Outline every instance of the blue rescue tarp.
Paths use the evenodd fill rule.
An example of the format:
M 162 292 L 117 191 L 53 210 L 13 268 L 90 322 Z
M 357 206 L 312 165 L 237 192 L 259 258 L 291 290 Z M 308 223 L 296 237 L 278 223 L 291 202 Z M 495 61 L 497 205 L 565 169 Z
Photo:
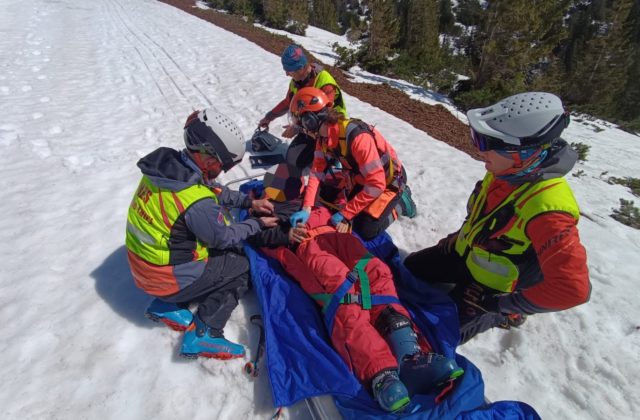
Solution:
M 250 260 L 253 284 L 261 308 L 266 336 L 265 361 L 271 386 L 274 406 L 290 406 L 303 399 L 329 394 L 334 396 L 337 408 L 345 419 L 394 418 L 398 416 L 383 412 L 370 395 L 351 373 L 331 345 L 320 313 L 315 303 L 283 270 L 278 262 L 245 245 L 245 250 Z M 459 335 L 455 304 L 443 293 L 417 280 L 404 268 L 397 249 L 389 235 L 385 233 L 365 244 L 371 253 L 387 262 L 394 273 L 399 298 L 411 313 L 416 324 L 437 351 L 454 358 L 466 373 L 456 380 L 454 389 L 438 404 L 434 404 L 435 394 L 413 396 L 413 413 L 405 413 L 402 418 L 442 419 L 539 419 L 537 412 L 522 402 L 502 401 L 487 405 L 484 398 L 484 384 L 480 371 L 467 359 L 455 353 Z

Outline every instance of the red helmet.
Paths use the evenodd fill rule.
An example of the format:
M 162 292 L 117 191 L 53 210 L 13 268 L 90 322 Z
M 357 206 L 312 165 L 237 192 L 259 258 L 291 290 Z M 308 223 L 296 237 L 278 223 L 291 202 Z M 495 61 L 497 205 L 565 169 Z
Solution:
M 326 120 L 328 110 L 333 104 L 322 90 L 314 87 L 306 87 L 299 90 L 292 99 L 290 105 L 290 111 L 293 116 L 297 118 L 305 129 L 312 132 L 317 132 L 322 123 Z

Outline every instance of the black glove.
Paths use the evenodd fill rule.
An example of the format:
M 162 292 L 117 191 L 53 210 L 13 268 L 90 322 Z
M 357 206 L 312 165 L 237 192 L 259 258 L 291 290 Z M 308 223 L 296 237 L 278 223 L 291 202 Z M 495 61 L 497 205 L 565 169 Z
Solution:
M 462 301 L 469 305 L 474 307 L 484 312 L 500 313 L 499 304 L 499 295 L 491 292 L 476 282 L 472 282 L 462 291 Z
M 441 249 L 443 254 L 446 255 L 452 254 L 455 250 L 455 244 L 458 236 L 459 230 L 450 234 L 443 238 L 437 243 L 437 247 Z

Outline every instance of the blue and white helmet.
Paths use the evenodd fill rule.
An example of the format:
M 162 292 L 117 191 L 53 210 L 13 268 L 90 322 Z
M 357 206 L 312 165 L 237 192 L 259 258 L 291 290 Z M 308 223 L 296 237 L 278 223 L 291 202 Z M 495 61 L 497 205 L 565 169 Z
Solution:
M 550 93 L 540 92 L 527 92 L 508 97 L 489 107 L 468 110 L 467 115 L 472 132 L 474 143 L 481 150 L 516 150 L 539 147 L 551 144 L 558 138 L 569 123 L 569 114 L 565 112 L 560 98 Z

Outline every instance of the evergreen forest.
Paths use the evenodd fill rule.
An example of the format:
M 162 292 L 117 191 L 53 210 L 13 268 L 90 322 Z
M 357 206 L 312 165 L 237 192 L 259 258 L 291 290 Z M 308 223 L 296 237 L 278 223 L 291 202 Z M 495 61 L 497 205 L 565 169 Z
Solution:
M 461 109 L 483 106 L 511 94 L 532 90 L 541 90 L 556 93 L 574 110 L 610 120 L 631 131 L 640 133 L 640 0 L 210 0 L 209 6 L 242 16 L 249 21 L 303 35 L 309 24 L 339 34 L 345 34 L 351 42 L 351 48 L 333 46 L 339 57 L 338 66 L 345 70 L 356 64 L 373 73 L 404 79 L 429 89 L 448 94 Z

